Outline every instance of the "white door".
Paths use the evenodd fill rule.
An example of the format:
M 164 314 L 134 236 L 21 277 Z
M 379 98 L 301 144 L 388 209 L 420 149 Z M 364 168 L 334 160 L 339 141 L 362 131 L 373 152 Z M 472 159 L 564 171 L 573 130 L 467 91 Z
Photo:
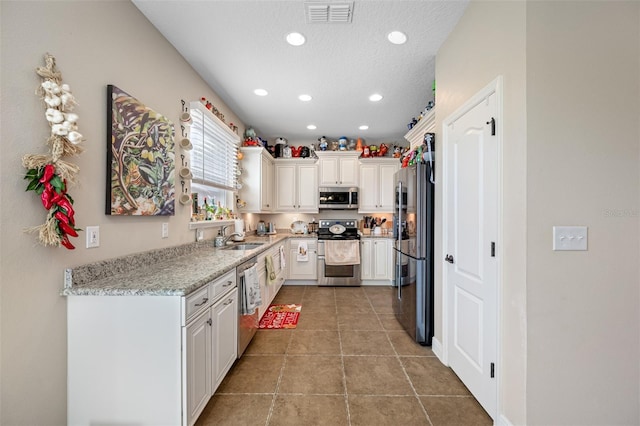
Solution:
M 497 383 L 495 374 L 497 351 L 497 256 L 495 247 L 498 229 L 498 137 L 492 134 L 497 116 L 497 96 L 495 91 L 480 100 L 472 101 L 461 115 L 449 122 L 445 121 L 446 128 L 444 173 L 445 177 L 445 255 L 444 272 L 447 295 L 447 316 L 448 332 L 447 347 L 449 364 L 489 414 L 496 419 Z

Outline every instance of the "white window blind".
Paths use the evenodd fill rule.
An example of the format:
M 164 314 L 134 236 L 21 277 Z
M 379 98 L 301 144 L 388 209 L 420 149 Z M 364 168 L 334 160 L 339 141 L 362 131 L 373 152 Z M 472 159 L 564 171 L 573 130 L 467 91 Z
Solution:
M 191 111 L 192 122 L 189 135 L 193 148 L 191 152 L 191 169 L 194 182 L 226 190 L 236 191 L 237 151 L 240 138 L 218 119 L 199 102 L 192 102 Z

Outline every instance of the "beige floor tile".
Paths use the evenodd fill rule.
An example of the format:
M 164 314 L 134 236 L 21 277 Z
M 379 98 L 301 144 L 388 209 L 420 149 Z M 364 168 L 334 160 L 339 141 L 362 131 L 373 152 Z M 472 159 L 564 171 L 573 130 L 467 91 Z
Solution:
M 434 356 L 431 347 L 421 345 L 413 340 L 413 339 L 406 331 L 402 330 L 403 331 L 387 331 L 387 335 L 398 355 L 430 356 Z
M 344 386 L 342 360 L 340 356 L 288 356 L 285 365 L 277 393 L 325 394 L 345 394 Z
M 336 299 L 362 299 L 366 297 L 364 287 L 359 286 L 355 287 L 335 287 L 335 295 Z
M 420 398 L 434 426 L 453 426 L 464 425 L 485 426 L 493 425 L 493 421 L 476 400 L 472 397 L 423 397 Z
M 336 305 L 335 300 L 327 298 L 322 297 L 318 298 L 309 299 L 303 298 L 301 304 L 304 312 L 321 313 L 326 313 L 335 314 L 336 310 Z
M 335 298 L 335 294 L 334 287 L 327 287 L 309 286 L 305 286 L 305 290 L 304 293 L 303 298 L 309 299 L 316 298 Z
M 351 426 L 395 426 L 399 425 L 408 426 L 414 426 L 429 425 L 427 418 L 417 399 L 413 396 L 402 396 L 398 397 L 350 395 L 348 399 Z
M 373 304 L 373 308 L 376 313 L 379 314 L 393 314 L 394 310 L 390 302 L 387 306 L 387 304 Z
M 374 314 L 373 308 L 369 302 L 365 300 L 363 301 L 349 301 L 341 300 L 336 302 L 337 310 L 338 314 L 359 313 L 363 313 Z
M 352 312 L 348 313 L 344 313 L 338 314 L 338 326 L 340 330 L 376 330 L 383 331 L 382 327 L 376 315 L 371 313 L 361 313 Z
M 293 337 L 288 350 L 288 354 L 298 355 L 303 354 L 309 355 L 318 354 L 323 354 L 340 355 L 340 343 L 339 336 L 337 331 L 312 330 L 299 330 L 295 329 L 293 331 Z
M 214 395 L 201 415 L 196 423 L 196 426 L 236 426 L 265 425 L 273 399 L 273 395 L 250 395 L 243 394 L 239 395 Z
M 254 356 L 248 355 L 244 355 L 236 362 L 219 387 L 216 393 L 271 393 L 275 392 L 277 381 L 281 371 L 284 361 L 284 356 L 278 355 L 260 355 Z
M 357 394 L 368 395 L 412 395 L 413 392 L 397 358 L 393 357 L 363 356 L 345 356 L 344 360 L 347 391 L 349 395 Z
M 328 314 L 321 312 L 308 312 L 303 309 L 300 314 L 297 325 L 296 330 L 338 330 L 337 316 L 334 314 Z
M 282 286 L 275 298 L 273 303 L 279 303 L 283 304 L 294 303 L 301 303 L 303 297 L 304 291 L 304 286 Z
M 364 331 L 342 330 L 340 335 L 342 346 L 342 351 L 344 355 L 383 355 L 390 356 L 395 354 L 391 345 L 385 333 L 378 331 Z
M 245 354 L 285 354 L 291 338 L 291 330 L 279 329 L 275 330 L 267 329 L 262 330 L 258 330 L 256 334 L 247 348 Z
M 394 314 L 378 314 L 378 317 L 380 320 L 384 329 L 390 331 L 399 331 L 404 330 L 401 324 L 396 318 Z
M 297 426 L 306 425 L 328 425 L 335 426 L 348 425 L 346 402 L 344 396 L 311 395 L 278 395 L 269 421 L 269 425 L 293 425 Z
M 401 357 L 401 360 L 410 379 L 419 395 L 431 396 L 436 395 L 455 395 L 466 396 L 470 395 L 468 390 L 451 369 L 445 366 L 435 357 Z

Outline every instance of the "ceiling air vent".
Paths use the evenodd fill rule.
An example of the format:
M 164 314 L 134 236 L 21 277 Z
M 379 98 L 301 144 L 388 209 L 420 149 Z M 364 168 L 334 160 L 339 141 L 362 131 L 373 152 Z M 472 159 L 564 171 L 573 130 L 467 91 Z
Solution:
M 328 3 L 320 1 L 314 1 L 312 2 L 305 2 L 305 12 L 307 23 L 351 23 L 352 19 L 353 6 L 353 2 L 334 2 Z

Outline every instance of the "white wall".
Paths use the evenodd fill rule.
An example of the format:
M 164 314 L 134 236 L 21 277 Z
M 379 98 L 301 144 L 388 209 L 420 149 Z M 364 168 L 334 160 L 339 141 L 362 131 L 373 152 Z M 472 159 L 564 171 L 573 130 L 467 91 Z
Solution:
M 638 196 L 640 128 L 640 54 L 640 2 L 544 2 L 532 1 L 527 4 L 527 207 L 527 307 L 528 329 L 527 416 L 529 424 L 573 424 L 588 425 L 639 424 L 639 294 L 639 200 Z M 589 250 L 585 252 L 555 252 L 551 250 L 553 225 L 585 225 L 589 227 Z
M 195 241 L 194 231 L 187 231 L 189 209 L 177 203 L 175 217 L 105 217 L 106 133 L 106 84 L 115 84 L 176 123 L 181 109 L 180 99 L 191 100 L 206 96 L 234 123 L 242 123 L 218 98 L 165 39 L 157 32 L 140 12 L 128 1 L 68 1 L 3 1 L 0 32 L 2 108 L 0 158 L 0 241 L 1 407 L 0 423 L 8 425 L 60 425 L 66 423 L 66 300 L 60 296 L 65 268 L 137 252 Z M 36 67 L 44 65 L 42 56 L 47 52 L 54 54 L 65 83 L 69 84 L 78 102 L 79 127 L 86 139 L 84 153 L 72 161 L 80 166 L 79 185 L 69 190 L 75 201 L 77 226 L 100 225 L 101 248 L 84 250 L 84 232 L 74 242 L 78 248 L 74 251 L 38 246 L 34 236 L 22 233 L 23 228 L 42 224 L 46 213 L 33 192 L 26 193 L 21 158 L 26 153 L 47 153 L 45 142 L 49 131 L 42 104 L 34 93 L 41 80 L 34 71 Z M 161 239 L 161 222 L 170 223 L 169 239 Z M 213 236 L 213 230 L 208 230 L 206 238 Z
M 474 1 L 438 54 L 436 64 L 438 127 L 444 118 L 499 74 L 505 76 L 503 176 L 504 215 L 503 290 L 501 334 L 504 357 L 501 363 L 502 414 L 513 424 L 640 424 L 639 366 L 640 352 L 639 192 L 640 170 L 640 2 L 620 2 Z M 589 227 L 589 250 L 585 252 L 553 252 L 551 238 L 553 225 L 585 225 Z M 437 266 L 437 283 L 442 279 L 441 267 Z
M 438 164 L 442 164 L 442 122 L 468 99 L 500 75 L 504 77 L 504 121 L 497 126 L 503 133 L 503 184 L 504 192 L 503 209 L 504 215 L 502 228 L 504 245 L 502 249 L 504 270 L 501 312 L 502 352 L 507 355 L 497 363 L 502 390 L 502 413 L 514 424 L 524 424 L 526 420 L 525 400 L 526 342 L 526 302 L 525 269 L 526 214 L 526 177 L 525 42 L 525 2 L 476 2 L 472 1 L 464 15 L 437 55 L 436 62 L 436 141 Z M 442 333 L 441 315 L 442 285 L 442 263 L 438 259 L 445 259 L 442 250 L 441 214 L 436 214 L 435 269 L 436 295 L 436 338 L 441 339 Z M 436 212 L 442 212 L 442 193 L 436 192 Z M 442 183 L 442 166 L 437 170 L 437 180 Z

